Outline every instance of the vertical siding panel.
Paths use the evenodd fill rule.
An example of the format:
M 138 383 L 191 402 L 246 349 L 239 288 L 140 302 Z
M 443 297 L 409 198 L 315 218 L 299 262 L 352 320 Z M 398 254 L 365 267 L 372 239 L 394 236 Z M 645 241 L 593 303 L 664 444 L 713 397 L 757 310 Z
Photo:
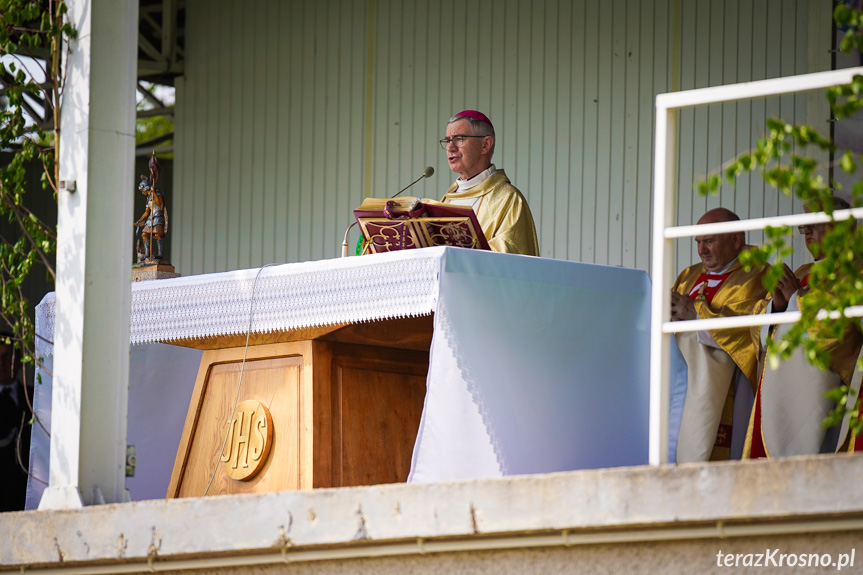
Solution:
M 240 137 L 242 142 L 239 166 L 239 184 L 240 206 L 238 214 L 239 248 L 239 265 L 247 267 L 252 265 L 251 255 L 252 247 L 251 243 L 254 224 L 252 220 L 253 207 L 258 191 L 253 188 L 253 174 L 255 162 L 255 116 L 264 112 L 256 108 L 255 87 L 255 63 L 254 46 L 255 42 L 256 16 L 252 10 L 240 10 L 239 19 L 242 23 L 241 40 L 238 47 L 242 53 L 242 76 L 241 84 L 244 113 L 242 119 L 242 129 Z
M 173 202 L 169 207 L 170 229 L 169 240 L 172 244 L 172 263 L 179 272 L 189 276 L 191 272 L 191 243 L 194 231 L 187 222 L 194 191 L 190 167 L 192 162 L 191 149 L 191 141 L 194 122 L 190 116 L 194 94 L 189 92 L 195 82 L 187 82 L 188 76 L 182 76 L 175 79 L 175 165 L 178 169 L 174 171 Z M 190 0 L 187 6 L 187 34 L 196 34 L 199 4 L 194 0 Z M 197 51 L 193 37 L 189 37 L 185 43 L 186 57 L 196 57 Z M 142 215 L 135 213 L 136 219 Z
M 175 165 L 183 169 L 175 171 L 174 186 L 175 191 L 173 205 L 169 206 L 171 222 L 170 237 L 172 244 L 172 263 L 178 271 L 187 275 L 191 274 L 188 264 L 190 260 L 190 246 L 193 233 L 192 227 L 186 223 L 194 188 L 191 184 L 191 171 L 187 167 L 191 162 L 190 144 L 193 122 L 189 117 L 191 96 L 187 87 L 186 78 L 180 77 L 175 80 L 175 104 L 176 108 L 175 123 Z M 191 44 L 187 42 L 186 47 L 188 55 Z M 190 3 L 188 9 L 192 11 L 195 5 Z M 135 214 L 136 219 L 142 214 Z
M 300 19 L 304 24 L 300 30 L 303 40 L 302 45 L 301 70 L 302 86 L 300 103 L 302 114 L 300 124 L 300 141 L 298 145 L 300 153 L 300 188 L 298 192 L 300 201 L 299 214 L 299 260 L 311 260 L 319 247 L 314 244 L 313 221 L 318 197 L 315 188 L 315 134 L 317 126 L 316 117 L 315 71 L 316 65 L 314 56 L 317 51 L 315 28 L 315 5 L 310 3 L 302 3 Z
M 723 58 L 724 18 L 723 2 L 710 2 L 708 24 L 710 28 L 708 60 L 708 86 L 715 86 L 723 84 Z M 715 104 L 707 107 L 707 125 L 701 141 L 706 145 L 707 152 L 706 163 L 697 175 L 702 176 L 712 172 L 721 165 L 723 160 L 721 144 L 723 137 L 723 104 Z M 719 206 L 721 201 L 721 195 L 712 195 L 707 198 L 705 209 L 698 213 L 694 213 L 693 218 L 697 220 L 705 211 Z M 692 192 L 697 195 L 697 190 Z
M 612 7 L 611 52 L 610 134 L 607 163 L 608 177 L 608 214 L 607 219 L 608 233 L 608 255 L 603 263 L 614 265 L 622 265 L 622 240 L 623 228 L 622 224 L 624 173 L 626 146 L 625 138 L 626 124 L 626 106 L 627 92 L 631 87 L 626 83 L 627 42 L 627 21 L 629 17 L 625 0 L 615 0 Z
M 796 34 L 797 1 L 783 2 L 780 53 L 780 75 L 784 77 L 795 74 L 795 54 L 797 41 Z M 787 121 L 796 122 L 794 104 L 795 96 L 791 94 L 780 96 L 780 117 Z M 778 190 L 770 190 L 772 194 L 776 196 L 777 202 L 775 215 L 791 213 L 791 198 Z M 805 37 L 803 42 L 805 46 Z
M 207 225 L 215 221 L 218 202 L 218 197 L 215 193 L 217 172 L 210 168 L 218 153 L 218 99 L 210 97 L 204 106 L 205 122 L 207 133 L 204 144 L 204 158 L 202 179 L 200 183 L 204 189 L 210 192 L 199 207 L 201 228 L 196 227 L 200 232 L 203 240 L 200 244 L 202 254 L 199 271 L 215 268 L 216 262 L 215 244 L 217 235 L 215 226 Z M 212 58 L 205 59 L 200 82 L 205 94 L 216 94 L 218 90 L 217 81 L 217 76 L 214 69 L 219 58 L 220 50 L 216 47 L 212 47 Z M 210 11 L 204 20 L 206 27 L 210 29 L 219 24 Z
M 485 110 L 495 127 L 496 139 L 495 151 L 492 161 L 498 168 L 506 169 L 506 160 L 503 141 L 506 137 L 504 126 L 506 92 L 505 60 L 507 39 L 502 32 L 505 28 L 506 22 L 506 3 L 501 1 L 494 4 L 494 9 L 485 11 L 486 23 L 483 38 L 480 43 L 487 43 L 487 68 L 484 75 L 486 86 L 482 89 L 481 96 Z
M 692 177 L 689 181 L 680 180 L 681 192 L 692 197 L 691 210 L 689 214 L 689 222 L 695 223 L 707 209 L 707 200 L 699 196 L 692 187 L 693 179 L 702 178 L 708 173 L 710 165 L 709 159 L 710 119 L 710 107 L 702 107 L 695 109 L 694 124 L 693 168 Z M 700 2 L 696 15 L 696 40 L 695 88 L 706 87 L 710 85 L 711 39 L 717 32 L 711 27 L 711 4 L 707 2 Z M 692 248 L 690 262 L 695 261 L 697 257 L 692 240 L 684 240 L 690 242 Z M 686 262 L 680 262 L 682 267 Z
M 494 98 L 491 88 L 491 77 L 492 53 L 494 47 L 493 38 L 495 34 L 492 28 L 492 22 L 494 7 L 483 0 L 472 3 L 473 10 L 469 10 L 469 21 L 478 23 L 470 35 L 475 37 L 475 50 L 472 54 L 475 59 L 475 69 L 473 73 L 469 73 L 465 79 L 468 84 L 475 83 L 476 93 L 476 109 L 487 113 L 494 124 L 491 102 Z
M 334 210 L 330 218 L 332 222 L 332 236 L 335 250 L 334 256 L 341 255 L 341 242 L 346 228 L 353 221 L 352 210 L 358 206 L 351 200 L 352 192 L 351 165 L 353 140 L 351 134 L 361 115 L 352 121 L 352 102 L 357 99 L 362 100 L 363 92 L 354 81 L 352 66 L 352 54 L 364 46 L 361 38 L 355 38 L 354 32 L 356 28 L 355 13 L 355 3 L 348 3 L 339 7 L 338 36 L 335 40 L 336 50 L 335 56 L 338 76 L 335 97 L 337 106 L 333 113 L 336 130 L 334 146 L 337 150 L 336 167 L 331 179 L 334 189 Z
M 386 47 L 390 50 L 388 66 L 389 78 L 388 84 L 384 88 L 388 93 L 387 107 L 382 121 L 386 121 L 386 144 L 385 149 L 388 157 L 384 195 L 391 195 L 398 191 L 400 167 L 399 155 L 400 151 L 399 125 L 402 120 L 400 113 L 401 84 L 404 79 L 401 77 L 402 47 L 402 6 L 400 0 L 393 0 L 389 3 L 391 24 L 391 28 L 389 32 L 389 43 Z
M 231 115 L 237 113 L 231 99 L 231 89 L 221 84 L 216 73 L 217 83 L 213 88 L 212 95 L 217 101 L 217 155 L 212 159 L 218 163 L 210 170 L 216 174 L 215 185 L 211 188 L 215 207 L 215 220 L 207 222 L 209 227 L 214 229 L 213 256 L 211 267 L 205 267 L 205 272 L 229 270 L 228 257 L 228 231 L 233 225 L 234 214 L 229 209 L 231 197 L 239 193 L 238 189 L 230 187 L 230 166 L 233 161 L 232 152 L 234 137 L 232 132 Z M 228 43 L 217 43 L 217 71 L 225 70 L 230 65 L 233 51 Z M 220 17 L 214 31 L 215 37 L 227 37 L 231 32 L 229 19 Z
M 625 148 L 623 186 L 623 199 L 620 206 L 621 240 L 622 252 L 620 263 L 624 266 L 633 268 L 636 264 L 636 252 L 637 206 L 638 158 L 640 150 L 639 125 L 639 105 L 640 101 L 639 66 L 641 45 L 640 36 L 640 25 L 644 13 L 648 15 L 652 2 L 641 3 L 634 0 L 628 0 L 626 6 L 626 20 L 625 71 L 626 77 L 625 88 L 625 130 L 623 141 Z
M 187 123 L 185 151 L 189 169 L 185 172 L 184 189 L 193 190 L 198 188 L 197 173 L 196 142 L 200 137 L 200 124 L 197 117 L 199 108 L 200 86 L 198 75 L 200 70 L 188 72 L 184 79 L 186 102 L 185 118 Z M 194 246 L 197 236 L 194 226 L 195 216 L 195 204 L 196 194 L 192 193 L 180 194 L 178 205 L 182 210 L 182 214 L 178 214 L 183 224 L 179 230 L 182 235 L 181 249 L 175 251 L 182 255 L 179 266 L 184 274 L 194 274 Z M 198 37 L 189 37 L 190 42 L 186 46 L 186 55 L 191 56 L 204 49 Z M 189 12 L 200 14 L 205 12 L 200 3 L 189 5 Z M 188 32 L 192 34 L 204 24 L 198 19 Z
M 796 7 L 795 32 L 794 74 L 819 71 L 815 69 L 809 70 L 808 52 L 810 46 L 809 37 L 809 20 L 811 16 L 810 3 L 798 0 Z M 805 93 L 794 95 L 795 122 L 804 122 L 817 127 L 818 131 L 827 134 L 828 130 L 823 129 L 827 124 L 819 123 L 817 117 L 809 117 L 807 110 L 807 103 L 812 94 Z M 792 243 L 794 250 L 789 266 L 795 269 L 809 260 L 808 252 L 802 235 L 793 230 L 792 237 Z M 817 153 L 813 147 L 812 149 L 796 150 L 800 153 L 806 153 L 818 159 L 820 163 L 826 163 L 827 159 L 826 155 Z M 790 202 L 789 213 L 800 213 L 804 211 L 802 203 L 795 197 Z M 823 172 L 826 182 L 828 173 L 825 169 Z M 824 94 L 818 94 L 822 99 Z
M 437 141 L 445 136 L 445 122 L 452 112 L 445 110 L 440 97 L 439 88 L 443 75 L 443 64 L 441 56 L 444 33 L 441 21 L 441 6 L 439 2 L 429 1 L 427 5 L 427 42 L 428 48 L 426 77 L 428 82 L 427 93 L 427 113 L 425 119 L 425 130 L 430 148 L 427 161 L 436 171 L 434 177 L 424 184 L 424 195 L 433 199 L 441 199 L 450 181 L 449 172 L 444 153 L 439 146 Z
M 815 72 L 831 69 L 831 54 L 823 49 L 824 44 L 829 44 L 832 31 L 832 6 L 828 3 L 814 3 L 799 1 L 797 11 L 796 73 Z M 830 115 L 829 106 L 822 91 L 796 95 L 796 105 L 798 121 L 802 120 L 818 128 L 819 132 L 825 135 L 829 134 L 829 124 L 827 120 Z M 795 268 L 811 260 L 802 235 L 795 232 L 793 241 L 794 251 L 792 262 Z M 829 160 L 829 155 L 811 150 L 813 157 L 817 158 L 820 164 L 826 165 Z M 792 213 L 802 213 L 804 209 L 801 201 L 795 198 L 792 204 Z M 825 169 L 820 172 L 828 182 L 829 170 Z M 850 189 L 845 188 L 845 193 L 850 193 Z
M 195 234 L 193 224 L 195 191 L 194 149 L 197 126 L 196 117 L 197 83 L 193 71 L 176 80 L 177 93 L 176 91 L 177 103 L 181 106 L 183 113 L 178 115 L 184 136 L 177 139 L 178 151 L 175 161 L 188 168 L 182 171 L 181 185 L 177 187 L 188 192 L 175 194 L 173 212 L 168 215 L 174 219 L 172 227 L 173 245 L 172 253 L 176 260 L 173 264 L 177 270 L 186 275 L 192 274 L 192 250 Z M 185 47 L 187 57 L 194 57 L 199 49 L 191 36 Z M 190 25 L 186 33 L 193 34 L 199 28 L 200 22 L 191 17 Z M 188 5 L 188 14 L 198 14 L 200 9 L 200 3 L 193 2 Z
M 521 61 L 525 63 L 524 77 L 525 81 L 524 99 L 519 102 L 520 126 L 524 126 L 524 131 L 519 130 L 519 139 L 527 142 L 526 162 L 521 164 L 521 172 L 511 176 L 516 186 L 523 181 L 528 202 L 534 207 L 541 250 L 543 242 L 549 241 L 543 215 L 543 188 L 545 184 L 543 168 L 543 158 L 544 126 L 542 120 L 542 107 L 544 102 L 543 77 L 544 62 L 545 10 L 545 3 L 531 3 L 524 27 L 531 31 L 524 46 L 529 47 Z
M 350 136 L 351 144 L 350 181 L 351 193 L 350 209 L 358 207 L 364 197 L 371 194 L 371 190 L 364 189 L 364 170 L 366 153 L 371 154 L 372 150 L 366 150 L 366 126 L 367 88 L 367 76 L 371 71 L 367 64 L 369 43 L 374 41 L 369 29 L 370 23 L 375 16 L 369 9 L 369 2 L 353 2 L 353 17 L 354 23 L 353 36 L 355 40 L 350 47 L 352 57 L 351 70 L 354 87 L 354 95 L 351 99 L 351 127 Z
M 463 104 L 459 109 L 467 108 L 474 109 L 479 109 L 477 73 L 478 75 L 477 58 L 479 47 L 479 26 L 474 23 L 479 23 L 479 8 L 477 0 L 463 0 L 459 9 L 460 22 L 456 31 L 455 41 L 457 46 L 455 54 L 457 59 L 454 63 L 454 77 L 461 86 L 459 91 Z
M 551 120 L 557 124 L 556 141 L 553 145 L 555 150 L 554 226 L 554 254 L 559 258 L 568 258 L 569 218 L 569 200 L 572 187 L 569 177 L 570 169 L 569 161 L 572 142 L 572 124 L 571 111 L 569 103 L 573 96 L 572 69 L 573 71 L 572 54 L 573 35 L 571 34 L 572 20 L 572 2 L 565 0 L 559 3 L 557 16 L 549 24 L 557 30 L 557 42 L 549 47 L 558 54 L 557 70 L 552 71 L 559 75 L 555 106 L 557 117 Z
M 521 1 L 518 8 L 519 18 L 519 36 L 517 58 L 516 121 L 515 125 L 517 144 L 515 157 L 509 157 L 512 173 L 508 173 L 510 179 L 514 182 L 522 181 L 532 184 L 526 188 L 532 188 L 534 183 L 531 178 L 531 128 L 530 113 L 524 113 L 525 109 L 530 111 L 532 103 L 530 99 L 531 85 L 532 48 L 533 44 L 532 6 L 529 2 Z M 530 189 L 526 189 L 526 195 L 529 202 L 531 193 Z
M 387 144 L 386 133 L 388 121 L 387 101 L 388 95 L 389 65 L 389 40 L 390 28 L 388 0 L 375 0 L 375 28 L 376 40 L 374 50 L 374 71 L 373 86 L 374 102 L 373 106 L 374 114 L 373 156 L 372 185 L 371 196 L 382 196 L 385 192 L 387 167 L 386 160 L 387 156 L 386 149 Z
M 319 12 L 321 29 L 331 28 L 338 34 L 324 42 L 320 52 L 323 65 L 320 69 L 322 93 L 318 96 L 323 103 L 322 116 L 317 116 L 320 120 L 318 130 L 322 139 L 321 145 L 324 161 L 319 163 L 324 164 L 319 189 L 322 200 L 320 215 L 316 222 L 320 230 L 321 258 L 332 258 L 338 255 L 336 236 L 338 235 L 336 222 L 347 216 L 347 212 L 337 213 L 338 204 L 337 199 L 339 191 L 337 184 L 338 173 L 345 164 L 341 161 L 338 134 L 338 113 L 341 102 L 341 93 L 340 70 L 338 58 L 341 35 L 342 9 L 335 6 L 329 9 L 325 6 Z
M 246 60 L 242 50 L 232 44 L 230 59 L 231 80 L 228 89 L 232 104 L 229 119 L 229 140 L 231 144 L 231 155 L 228 167 L 228 208 L 227 219 L 230 223 L 223 232 L 226 236 L 225 269 L 235 269 L 240 266 L 239 241 L 240 228 L 239 224 L 240 214 L 240 207 L 245 190 L 241 182 L 241 144 L 242 132 L 247 112 L 245 106 L 238 105 L 243 99 L 243 77 Z M 225 3 L 225 10 L 228 14 L 231 22 L 241 22 L 239 14 L 234 10 L 230 10 L 230 3 Z M 242 30 L 236 30 L 234 36 L 239 44 L 243 39 Z M 187 55 L 187 66 L 190 66 Z
M 752 81 L 752 64 L 753 36 L 751 6 L 750 2 L 741 2 L 738 7 L 737 20 L 737 34 L 736 67 L 737 81 L 743 82 Z M 753 104 L 751 100 L 735 103 L 736 115 L 735 146 L 737 154 L 752 150 L 754 142 L 750 138 L 751 117 Z M 733 209 L 741 218 L 749 217 L 750 174 L 744 172 L 736 179 L 736 191 Z M 747 233 L 747 239 L 751 241 L 752 233 Z
M 390 82 L 395 81 L 391 69 L 391 56 L 392 29 L 395 24 L 392 19 L 392 0 L 375 0 L 376 21 L 375 26 L 376 41 L 374 51 L 374 70 L 373 85 L 374 103 L 373 108 L 374 112 L 373 163 L 373 183 L 372 196 L 381 196 L 386 194 L 389 174 L 389 142 L 388 135 L 389 123 L 394 120 L 388 108 L 390 103 Z
M 781 76 L 782 29 L 775 23 L 783 21 L 786 4 L 781 0 L 770 0 L 768 4 L 768 12 L 770 19 L 766 29 L 767 43 L 767 59 L 766 78 L 774 78 Z M 764 205 L 764 216 L 770 216 L 778 214 L 778 197 L 776 191 L 768 188 L 763 191 Z M 765 114 L 767 119 L 781 116 L 781 107 L 780 98 L 776 97 L 766 98 L 765 107 Z
M 269 5 L 264 19 L 266 32 L 265 37 L 265 53 L 262 58 L 264 62 L 264 79 L 266 115 L 264 119 L 264 176 L 263 180 L 264 200 L 262 216 L 263 224 L 262 229 L 261 264 L 284 261 L 277 247 L 277 229 L 282 226 L 277 217 L 277 172 L 278 168 L 277 151 L 277 135 L 280 111 L 279 74 L 279 47 L 280 43 L 279 4 Z
M 287 34 L 281 35 L 275 52 L 276 62 L 271 73 L 277 76 L 277 90 L 275 126 L 276 131 L 275 152 L 274 182 L 275 203 L 273 215 L 275 219 L 274 242 L 274 259 L 280 261 L 290 261 L 288 241 L 289 215 L 288 203 L 290 190 L 288 183 L 288 169 L 290 153 L 290 127 L 289 118 L 292 109 L 290 105 L 290 75 L 284 71 L 290 68 L 290 34 L 291 20 L 290 7 L 287 3 L 279 2 L 276 19 L 281 27 L 287 28 Z
M 580 261 L 591 263 L 596 262 L 596 221 L 595 216 L 598 191 L 597 178 L 597 141 L 599 126 L 599 73 L 600 65 L 599 18 L 599 4 L 590 0 L 587 0 L 585 23 L 586 28 L 585 41 L 585 88 L 586 92 L 584 113 L 585 119 L 584 148 L 585 152 L 583 161 L 584 171 L 581 220 L 581 229 L 582 245 Z
M 443 0 L 439 3 L 441 16 L 440 41 L 440 49 L 439 53 L 440 63 L 439 104 L 441 112 L 440 125 L 438 129 L 439 139 L 445 137 L 445 123 L 447 119 L 462 109 L 460 105 L 463 101 L 461 96 L 456 97 L 455 90 L 456 86 L 453 62 L 459 57 L 455 55 L 455 38 L 458 19 L 453 19 L 455 8 L 455 0 Z M 448 169 L 445 155 L 442 154 L 443 171 L 451 181 L 455 178 Z M 444 192 L 449 186 L 445 184 L 440 187 Z
M 288 170 L 286 183 L 288 196 L 287 209 L 287 261 L 300 261 L 301 229 L 304 187 L 303 152 L 305 147 L 303 136 L 302 109 L 304 86 L 305 82 L 299 81 L 290 81 L 289 86 L 287 109 L 289 117 L 288 130 L 284 135 L 287 141 L 288 154 L 287 158 Z M 282 72 L 291 80 L 295 79 L 303 70 L 304 46 L 304 3 L 297 7 L 292 4 L 287 4 L 290 8 L 290 14 L 288 18 L 290 51 L 285 61 L 289 63 L 288 73 Z
M 666 64 L 670 62 L 667 46 L 672 35 L 680 32 L 672 28 L 673 15 L 669 9 L 667 0 L 657 0 L 642 3 L 640 24 L 639 77 L 639 112 L 637 185 L 635 202 L 636 208 L 636 255 L 635 266 L 644 269 L 649 269 L 651 260 L 650 231 L 652 217 L 653 139 L 653 124 L 655 116 L 654 94 L 668 92 Z
M 267 107 L 266 92 L 267 63 L 266 44 L 266 36 L 263 32 L 254 34 L 250 47 L 254 69 L 253 82 L 254 112 L 249 121 L 253 123 L 252 134 L 252 158 L 249 190 L 252 197 L 249 225 L 249 261 L 252 267 L 259 267 L 263 264 L 262 260 L 264 219 L 265 215 L 264 208 L 267 193 L 264 185 L 265 161 L 265 133 L 270 111 Z M 268 18 L 264 4 L 256 3 L 249 10 L 254 16 L 256 24 L 266 22 Z
M 312 8 L 312 12 L 309 16 L 312 33 L 308 46 L 311 50 L 306 55 L 306 61 L 311 63 L 311 67 L 304 79 L 309 85 L 309 96 L 311 100 L 306 110 L 311 112 L 311 119 L 308 125 L 308 137 L 307 142 L 313 154 L 308 165 L 311 173 L 309 188 L 305 192 L 310 201 L 311 209 L 309 215 L 308 254 L 305 259 L 317 260 L 324 258 L 324 238 L 323 219 L 326 213 L 325 206 L 326 193 L 325 182 L 327 167 L 325 158 L 332 160 L 327 154 L 326 118 L 327 108 L 327 48 L 330 43 L 330 34 L 318 34 L 317 30 L 322 29 L 327 19 L 326 6 L 318 1 Z
M 500 120 L 495 120 L 495 131 L 500 141 L 496 146 L 496 154 L 500 153 L 500 157 L 495 164 L 505 170 L 510 178 L 515 177 L 517 162 L 517 155 L 519 140 L 519 135 L 517 131 L 518 101 L 517 83 L 519 78 L 518 61 L 519 42 L 514 39 L 521 39 L 519 21 L 519 0 L 507 0 L 504 4 L 505 18 L 505 36 L 508 40 L 504 45 L 504 57 L 505 63 L 503 73 L 505 85 L 503 92 L 504 113 Z
M 256 3 L 246 7 L 244 11 L 248 16 L 248 28 L 250 32 L 244 47 L 247 55 L 248 81 L 245 85 L 245 96 L 250 104 L 245 122 L 246 126 L 246 162 L 244 162 L 243 189 L 247 197 L 242 222 L 241 256 L 245 267 L 260 267 L 260 250 L 261 206 L 264 192 L 262 182 L 263 158 L 261 140 L 264 118 L 266 114 L 263 91 L 260 87 L 264 77 L 265 62 L 262 61 L 263 54 L 262 39 L 263 34 L 257 32 L 257 26 L 262 20 L 261 3 Z
M 606 2 L 600 5 L 599 14 L 599 37 L 598 106 L 598 132 L 596 141 L 597 153 L 596 163 L 595 212 L 594 223 L 595 227 L 594 238 L 595 246 L 594 263 L 609 264 L 609 205 L 610 179 L 609 166 L 612 154 L 611 147 L 613 90 L 612 79 L 614 56 L 610 40 L 613 38 L 613 3 Z
M 489 47 L 488 92 L 486 96 L 488 103 L 488 114 L 494 124 L 497 138 L 494 156 L 492 160 L 498 168 L 506 169 L 506 159 L 502 140 L 506 137 L 503 130 L 504 124 L 507 86 L 505 73 L 506 67 L 505 63 L 506 51 L 509 40 L 501 31 L 505 30 L 507 7 L 506 2 L 501 1 L 494 3 L 494 9 L 488 11 L 487 15 L 490 19 L 487 26 L 489 34 L 488 41 Z
M 767 51 L 768 39 L 767 35 L 768 17 L 768 9 L 767 0 L 753 0 L 751 7 L 752 35 L 751 64 L 752 80 L 761 80 L 767 78 Z M 764 183 L 761 175 L 755 171 L 750 178 L 749 217 L 754 218 L 764 217 Z M 760 98 L 751 101 L 751 120 L 749 128 L 750 140 L 753 146 L 764 133 L 766 121 L 766 99 Z M 747 239 L 751 243 L 761 243 L 763 239 L 763 232 L 750 232 Z
M 393 110 L 397 111 L 397 121 L 392 124 L 395 146 L 393 156 L 396 162 L 390 194 L 394 194 L 414 180 L 417 176 L 413 176 L 414 169 L 411 164 L 413 141 L 413 121 L 415 100 L 413 96 L 422 97 L 415 92 L 413 67 L 415 58 L 414 33 L 414 3 L 402 0 L 399 4 L 402 16 L 398 25 L 401 33 L 398 43 L 395 47 L 399 52 L 398 83 L 398 92 L 393 104 Z M 407 194 L 414 195 L 417 190 L 411 189 Z
M 555 253 L 555 224 L 556 220 L 555 205 L 557 183 L 555 177 L 555 163 L 556 155 L 553 151 L 557 142 L 557 134 L 556 125 L 559 120 L 556 99 L 558 87 L 557 33 L 558 11 L 557 2 L 549 1 L 543 14 L 537 14 L 534 23 L 537 55 L 541 55 L 541 59 L 533 69 L 535 76 L 532 83 L 540 88 L 539 92 L 534 91 L 531 100 L 541 106 L 535 124 L 542 126 L 537 139 L 532 138 L 538 148 L 546 151 L 537 157 L 542 182 L 541 187 L 532 191 L 533 205 L 541 205 L 542 223 L 540 234 L 541 256 L 550 257 Z
M 437 150 L 433 147 L 435 130 L 429 131 L 427 121 L 429 117 L 434 116 L 429 107 L 428 99 L 430 85 L 428 76 L 429 66 L 428 35 L 428 0 L 421 0 L 415 3 L 412 28 L 413 29 L 412 40 L 414 48 L 414 62 L 412 66 L 413 81 L 413 97 L 405 99 L 413 102 L 410 117 L 411 130 L 413 137 L 406 148 L 411 152 L 407 164 L 408 172 L 404 186 L 418 178 L 425 166 L 433 164 L 437 156 Z M 435 179 L 424 179 L 408 192 L 412 195 L 437 199 Z
M 570 106 L 571 120 L 570 152 L 569 159 L 568 193 L 569 204 L 567 212 L 568 216 L 568 239 L 563 257 L 572 260 L 579 260 L 581 256 L 581 222 L 583 187 L 583 177 L 585 118 L 586 97 L 585 62 L 586 58 L 585 39 L 586 35 L 585 24 L 586 3 L 591 0 L 581 0 L 574 3 L 570 24 L 572 28 L 571 60 L 572 64 L 572 86 Z
M 210 104 L 209 100 L 206 96 L 206 80 L 208 76 L 208 65 L 201 68 L 197 77 L 197 88 L 201 99 L 195 106 L 195 120 L 197 128 L 197 134 L 194 150 L 194 179 L 196 188 L 202 188 L 206 186 L 207 170 L 207 149 L 208 127 L 207 109 Z M 191 269 L 193 274 L 202 273 L 204 264 L 204 245 L 207 240 L 207 235 L 202 233 L 206 208 L 206 199 L 202 196 L 196 196 L 193 201 L 192 212 L 192 229 L 196 231 L 192 244 L 191 261 Z M 213 12 L 205 11 L 202 21 L 202 25 L 205 30 L 210 24 L 210 16 Z
M 696 147 L 696 123 L 704 121 L 705 110 L 696 108 L 679 110 L 678 171 L 677 225 L 688 225 L 693 223 L 693 202 L 692 183 L 695 177 Z M 695 30 L 698 16 L 697 6 L 693 3 L 683 1 L 681 9 L 681 22 L 680 87 L 682 91 L 696 88 L 697 39 L 699 30 Z M 690 265 L 694 255 L 691 239 L 683 239 L 676 242 L 677 267 L 681 268 Z
M 722 84 L 729 84 L 738 81 L 738 60 L 737 56 L 739 27 L 737 0 L 724 0 L 724 35 L 723 39 Z M 737 115 L 737 103 L 724 103 L 721 108 L 722 116 L 722 133 L 719 163 L 712 167 L 711 170 L 719 170 L 722 164 L 738 154 L 736 138 Z M 719 205 L 736 212 L 736 195 L 737 191 L 736 182 L 732 183 L 726 182 L 723 175 L 723 182 Z M 745 214 L 737 214 L 745 218 Z

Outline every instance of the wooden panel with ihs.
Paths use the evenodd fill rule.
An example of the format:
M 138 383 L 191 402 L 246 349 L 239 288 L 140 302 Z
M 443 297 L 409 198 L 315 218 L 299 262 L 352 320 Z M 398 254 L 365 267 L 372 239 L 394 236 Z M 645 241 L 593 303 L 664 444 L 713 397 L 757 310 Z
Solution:
M 249 346 L 240 382 L 243 347 L 206 351 L 203 356 L 168 490 L 168 497 L 200 496 L 207 494 L 259 492 L 400 482 L 406 481 L 423 406 L 429 351 L 334 341 L 308 340 Z M 345 335 L 341 339 L 352 340 L 355 336 Z
M 306 342 L 251 347 L 242 367 L 242 347 L 206 352 L 203 357 L 169 487 L 168 497 L 184 497 L 211 494 L 264 492 L 311 487 L 311 469 L 306 478 L 299 464 L 302 450 L 311 450 L 311 444 L 303 445 L 302 427 L 308 416 L 302 412 L 309 407 L 302 396 L 311 391 L 312 384 L 307 362 L 311 361 L 310 345 Z M 250 403 L 258 403 L 267 414 L 249 408 Z

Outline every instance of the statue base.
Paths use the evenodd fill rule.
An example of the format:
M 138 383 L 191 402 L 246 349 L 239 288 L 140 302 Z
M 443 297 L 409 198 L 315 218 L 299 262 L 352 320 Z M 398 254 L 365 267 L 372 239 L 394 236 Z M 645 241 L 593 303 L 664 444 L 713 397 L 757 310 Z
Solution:
M 166 263 L 156 263 L 148 264 L 138 264 L 134 265 L 131 274 L 131 281 L 133 282 L 173 278 L 180 277 L 181 274 L 175 272 L 174 266 Z

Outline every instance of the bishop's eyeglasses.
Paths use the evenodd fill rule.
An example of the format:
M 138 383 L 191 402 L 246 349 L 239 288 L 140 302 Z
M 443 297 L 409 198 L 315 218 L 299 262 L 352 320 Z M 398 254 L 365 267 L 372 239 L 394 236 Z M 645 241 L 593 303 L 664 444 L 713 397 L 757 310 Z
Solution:
M 483 138 L 486 136 L 464 135 L 455 135 L 450 138 L 444 138 L 439 141 L 442 148 L 445 152 L 451 141 L 457 148 L 463 147 L 465 143 L 467 138 Z

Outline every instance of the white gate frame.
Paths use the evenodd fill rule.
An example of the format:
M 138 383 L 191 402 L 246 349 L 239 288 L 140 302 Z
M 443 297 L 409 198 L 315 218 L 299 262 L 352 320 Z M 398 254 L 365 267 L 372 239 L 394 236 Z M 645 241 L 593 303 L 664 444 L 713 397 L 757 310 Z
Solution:
M 649 463 L 655 466 L 668 462 L 669 368 L 670 338 L 672 333 L 748 326 L 793 323 L 800 318 L 800 312 L 790 312 L 674 322 L 670 322 L 670 290 L 675 279 L 674 270 L 668 267 L 673 260 L 673 243 L 675 239 L 699 235 L 728 233 L 763 229 L 768 226 L 793 226 L 828 222 L 832 219 L 822 212 L 689 226 L 665 227 L 676 219 L 677 110 L 689 107 L 822 89 L 851 82 L 855 75 L 863 75 L 863 67 L 662 94 L 656 96 L 653 229 L 650 376 Z M 834 219 L 863 218 L 863 208 L 834 211 Z M 863 317 L 863 305 L 844 309 L 847 317 Z

